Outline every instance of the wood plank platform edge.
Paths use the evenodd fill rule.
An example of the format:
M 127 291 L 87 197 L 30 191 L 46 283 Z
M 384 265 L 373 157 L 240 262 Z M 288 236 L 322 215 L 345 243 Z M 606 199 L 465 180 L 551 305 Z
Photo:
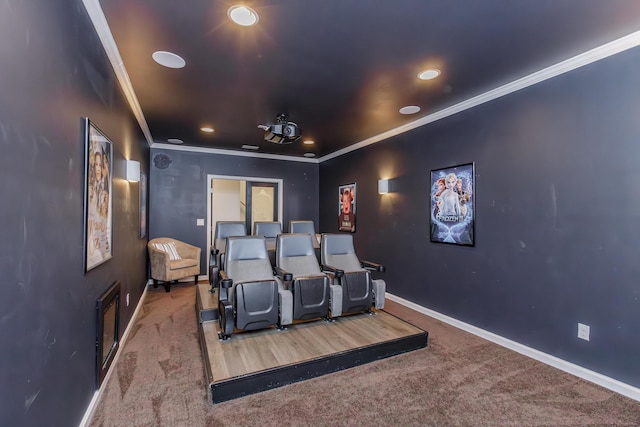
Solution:
M 213 383 L 211 373 L 207 371 L 207 377 L 210 381 L 209 391 L 213 403 L 218 403 L 255 393 L 268 390 L 312 378 L 350 368 L 426 347 L 428 343 L 428 332 L 424 332 L 364 347 L 356 348 L 326 357 L 286 366 L 278 367 L 252 374 Z M 205 366 L 209 366 L 206 349 L 202 343 Z M 204 336 L 201 336 L 201 342 L 204 343 Z
M 198 329 L 198 337 L 203 359 L 205 374 L 206 382 L 210 384 L 213 380 L 213 375 L 211 367 L 211 361 L 209 358 L 206 341 L 204 328 L 202 326 L 202 322 L 200 322 Z M 199 311 L 198 304 L 196 304 L 196 314 L 198 317 Z

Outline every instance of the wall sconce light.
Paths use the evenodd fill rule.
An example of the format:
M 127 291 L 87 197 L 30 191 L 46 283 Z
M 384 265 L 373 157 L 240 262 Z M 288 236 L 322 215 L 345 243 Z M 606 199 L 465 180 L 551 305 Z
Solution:
M 139 182 L 140 178 L 140 162 L 132 160 L 126 160 L 126 169 L 125 180 L 132 182 Z
M 381 194 L 385 194 L 389 193 L 389 180 L 387 179 L 382 179 L 378 180 L 378 193 Z

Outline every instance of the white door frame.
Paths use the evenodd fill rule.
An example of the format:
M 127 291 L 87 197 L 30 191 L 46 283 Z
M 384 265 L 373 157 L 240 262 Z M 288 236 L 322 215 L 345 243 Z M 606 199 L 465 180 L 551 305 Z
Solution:
M 283 205 L 283 179 L 279 179 L 260 177 L 232 176 L 224 175 L 207 174 L 207 216 L 206 221 L 207 243 L 206 249 L 207 253 L 206 259 L 208 263 L 210 254 L 210 250 L 212 243 L 211 238 L 213 230 L 213 224 L 211 224 L 211 209 L 212 187 L 212 179 L 221 179 L 239 181 L 252 181 L 276 183 L 278 188 L 278 220 L 282 225 Z M 209 270 L 207 265 L 206 273 L 208 278 Z

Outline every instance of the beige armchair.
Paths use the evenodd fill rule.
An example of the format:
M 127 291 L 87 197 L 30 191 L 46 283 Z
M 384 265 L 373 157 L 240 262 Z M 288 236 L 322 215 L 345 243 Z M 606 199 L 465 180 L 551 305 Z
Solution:
M 196 284 L 200 273 L 200 257 L 201 249 L 175 239 L 167 238 L 157 238 L 149 241 L 147 246 L 149 254 L 151 271 L 151 277 L 154 282 L 154 287 L 157 287 L 159 280 L 163 282 L 166 292 L 170 292 L 170 286 L 171 282 L 191 276 L 195 278 Z

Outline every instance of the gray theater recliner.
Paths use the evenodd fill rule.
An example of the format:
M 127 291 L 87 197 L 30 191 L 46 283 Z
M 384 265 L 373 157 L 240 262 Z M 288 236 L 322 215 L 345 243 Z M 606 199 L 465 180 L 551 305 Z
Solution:
M 255 221 L 254 224 L 253 235 L 260 236 L 267 238 L 276 238 L 278 234 L 282 234 L 282 226 L 280 222 L 274 221 Z
M 210 292 L 212 292 L 216 289 L 219 278 L 219 272 L 224 264 L 224 256 L 225 252 L 226 238 L 232 236 L 245 236 L 247 233 L 245 223 L 241 221 L 218 221 L 215 228 L 214 241 L 210 249 L 209 266 L 209 274 Z
M 318 260 L 320 259 L 320 251 L 319 253 L 320 245 L 319 239 L 320 235 L 316 234 L 314 222 L 310 220 L 291 220 L 289 223 L 289 233 L 309 233 L 312 237 L 312 241 Z
M 292 322 L 291 316 L 292 310 L 292 297 L 291 292 L 285 289 L 281 281 L 273 275 L 272 267 L 268 259 L 264 238 L 257 236 L 227 237 L 224 268 L 220 273 L 218 300 L 220 332 L 218 337 L 224 341 L 231 336 L 235 330 L 254 330 L 275 326 L 279 328 Z
M 361 312 L 371 312 L 371 308 L 382 309 L 384 304 L 386 285 L 382 279 L 372 280 L 371 271 L 385 272 L 385 266 L 367 261 L 360 261 L 356 256 L 353 244 L 353 236 L 349 234 L 322 234 L 321 247 L 322 270 L 336 274 L 335 280 L 342 288 L 342 314 L 347 314 Z M 337 276 L 342 272 L 341 278 Z M 333 318 L 337 315 L 332 313 Z
M 279 234 L 276 241 L 276 275 L 285 282 L 285 286 L 292 292 L 293 302 L 293 320 L 307 320 L 319 318 L 329 319 L 330 300 L 340 304 L 342 300 L 341 288 L 337 285 L 332 285 L 329 277 L 321 271 L 313 248 L 311 235 L 304 233 L 292 234 Z
M 276 264 L 275 259 L 275 253 L 276 237 L 282 233 L 282 226 L 280 222 L 274 221 L 255 221 L 253 227 L 253 235 L 257 236 L 261 236 L 265 237 L 269 258 L 274 269 Z
M 316 227 L 312 221 L 302 220 L 296 220 L 294 221 L 289 221 L 289 233 L 307 233 L 313 235 L 313 248 L 320 248 L 320 242 L 318 242 L 318 236 L 316 233 Z
M 310 220 L 290 220 L 289 223 L 289 233 L 306 233 L 310 234 L 315 237 L 316 235 L 314 222 Z

